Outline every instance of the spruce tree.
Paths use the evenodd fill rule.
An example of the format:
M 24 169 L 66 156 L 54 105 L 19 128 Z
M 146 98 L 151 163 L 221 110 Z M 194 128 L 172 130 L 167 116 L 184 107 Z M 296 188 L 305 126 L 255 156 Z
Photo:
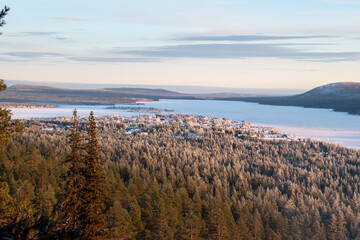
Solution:
M 8 13 L 10 9 L 9 7 L 5 6 L 4 7 L 0 12 L 0 27 L 2 27 L 5 23 L 5 21 L 3 19 Z M 0 33 L 1 35 L 1 31 Z
M 81 215 L 82 229 L 82 239 L 102 239 L 101 236 L 105 227 L 105 207 L 104 203 L 105 187 L 105 178 L 103 166 L 100 160 L 100 149 L 97 137 L 97 130 L 95 118 L 92 111 L 89 118 L 88 141 L 85 150 L 86 150 L 84 174 L 85 180 L 81 205 L 82 211 Z
M 65 184 L 64 201 L 62 210 L 63 214 L 64 225 L 65 231 L 75 238 L 79 233 L 81 229 L 81 221 L 80 217 L 81 209 L 81 203 L 82 189 L 84 186 L 84 175 L 83 171 L 84 167 L 84 156 L 83 151 L 84 147 L 81 138 L 81 133 L 79 127 L 79 121 L 76 109 L 73 112 L 72 126 L 70 130 L 69 138 L 68 142 L 70 146 L 70 152 L 67 158 L 66 163 L 70 164 L 69 170 L 67 172 L 65 176 L 66 179 Z
M 11 222 L 14 209 L 13 204 L 13 200 L 11 196 L 9 194 L 9 188 L 7 183 L 5 182 L 0 182 L 0 229 L 5 226 Z
M 11 120 L 11 114 L 10 110 L 6 109 L 0 108 L 0 152 L 4 151 L 4 147 L 8 144 L 10 137 L 12 133 L 20 132 L 23 130 L 23 126 L 18 120 L 14 121 Z M 6 85 L 3 80 L 0 80 L 0 92 L 6 90 Z

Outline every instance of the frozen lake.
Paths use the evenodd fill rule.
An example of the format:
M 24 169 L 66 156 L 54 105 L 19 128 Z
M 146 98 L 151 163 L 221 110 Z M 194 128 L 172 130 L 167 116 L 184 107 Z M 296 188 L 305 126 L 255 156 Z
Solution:
M 161 100 L 157 102 L 147 103 L 141 107 L 150 107 L 162 109 L 172 109 L 176 113 L 184 113 L 230 119 L 240 121 L 244 120 L 255 125 L 275 127 L 285 132 L 301 137 L 317 139 L 326 141 L 354 148 L 360 148 L 360 116 L 350 115 L 346 113 L 333 112 L 332 110 L 282 106 L 278 106 L 262 105 L 254 103 L 231 101 L 199 100 Z M 96 116 L 112 115 L 116 114 L 122 116 L 133 116 L 145 113 L 134 113 L 119 109 L 104 109 L 109 106 L 85 106 L 63 105 L 58 108 L 42 109 L 41 108 L 27 109 L 18 108 L 12 109 L 13 117 L 18 119 L 41 118 L 49 118 L 71 116 L 74 108 L 78 109 L 78 115 L 87 117 L 92 109 Z M 120 105 L 124 107 L 130 105 Z M 131 107 L 137 107 L 132 104 Z

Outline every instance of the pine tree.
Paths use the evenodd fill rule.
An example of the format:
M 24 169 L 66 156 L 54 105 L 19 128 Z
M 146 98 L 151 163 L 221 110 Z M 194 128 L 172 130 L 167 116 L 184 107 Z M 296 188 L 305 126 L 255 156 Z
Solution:
M 100 160 L 100 149 L 97 137 L 97 128 L 95 118 L 92 111 L 90 114 L 89 121 L 88 140 L 86 148 L 84 175 L 85 179 L 82 196 L 81 208 L 82 236 L 85 239 L 101 239 L 101 236 L 105 227 L 105 213 L 104 215 L 105 207 L 104 203 L 105 187 L 105 178 L 103 166 Z
M 8 13 L 10 9 L 9 7 L 5 6 L 4 7 L 0 12 L 0 27 L 2 27 L 5 23 L 5 21 L 3 19 Z
M 7 183 L 5 182 L 0 182 L 0 228 L 10 223 L 13 213 L 14 209 L 13 204 L 13 200 L 11 196 L 9 194 L 9 188 Z
M 187 239 L 191 240 L 200 239 L 201 229 L 201 221 L 199 217 L 192 213 L 191 213 L 184 217 L 184 226 L 182 235 L 184 238 L 182 239 Z
M 259 212 L 256 208 L 254 214 L 253 219 L 252 234 L 254 239 L 262 239 L 263 237 L 264 232 L 263 225 L 260 213 Z
M 329 227 L 328 235 L 328 239 L 332 240 L 336 240 L 337 239 L 338 231 L 337 216 L 334 214 L 332 214 L 331 217 L 331 221 Z
M 154 204 L 156 205 L 155 212 L 154 220 L 155 222 L 155 228 L 153 233 L 153 237 L 156 239 L 170 239 L 174 238 L 172 236 L 173 234 L 170 229 L 168 225 L 168 217 L 166 213 L 166 207 L 164 202 L 161 198 L 159 201 Z
M 226 222 L 226 218 L 224 213 L 221 207 L 223 202 L 221 202 L 221 200 L 218 196 L 218 198 L 212 200 L 210 207 L 209 212 L 208 222 L 210 239 L 217 240 L 221 240 L 226 239 L 229 237 L 229 233 Z
M 340 239 L 346 239 L 346 222 L 343 214 L 340 210 L 337 214 L 337 218 L 338 237 Z
M 81 133 L 79 127 L 79 121 L 76 109 L 73 112 L 72 128 L 70 130 L 69 138 L 68 142 L 70 145 L 70 152 L 67 158 L 66 163 L 70 164 L 69 170 L 67 172 L 65 176 L 66 180 L 65 187 L 63 209 L 62 208 L 63 215 L 65 231 L 71 234 L 74 238 L 78 234 L 81 228 L 81 221 L 80 217 L 81 209 L 81 203 L 82 189 L 84 186 L 84 171 L 83 173 L 84 165 L 84 156 L 83 151 L 84 147 L 81 138 Z
M 13 220 L 15 232 L 15 239 L 29 239 L 30 229 L 34 226 L 35 220 L 36 211 L 34 203 L 35 194 L 34 191 L 34 187 L 29 181 L 25 180 L 20 183 L 15 192 L 14 197 L 15 208 L 14 210 L 16 214 L 14 220 Z
M 152 204 L 152 200 L 148 193 L 146 193 L 138 199 L 141 210 L 141 220 L 144 225 L 144 230 L 141 234 L 141 239 L 151 239 L 152 231 L 153 233 L 155 228 L 154 225 L 154 212 L 155 214 L 154 208 Z
M 11 133 L 21 132 L 23 130 L 23 126 L 18 120 L 14 121 L 11 120 L 11 114 L 10 110 L 6 109 L 0 108 L 0 152 L 5 150 L 4 149 L 3 147 L 7 145 L 9 141 Z M 3 80 L 0 80 L 0 92 L 6 90 L 6 85 Z M 1 17 L 0 18 L 0 27 L 1 25 Z M 2 11 L 1 13 L 0 17 L 2 14 Z
M 110 211 L 111 211 L 111 225 L 112 223 L 111 230 L 111 237 L 115 239 L 131 239 L 132 235 L 132 228 L 131 230 L 132 225 L 131 218 L 127 210 L 125 209 L 121 206 L 121 202 L 117 200 L 115 200 L 113 206 Z
M 130 200 L 129 207 L 129 213 L 131 218 L 132 230 L 132 235 L 136 238 L 138 239 L 141 233 L 144 229 L 144 226 L 141 220 L 141 210 L 136 199 L 134 198 Z

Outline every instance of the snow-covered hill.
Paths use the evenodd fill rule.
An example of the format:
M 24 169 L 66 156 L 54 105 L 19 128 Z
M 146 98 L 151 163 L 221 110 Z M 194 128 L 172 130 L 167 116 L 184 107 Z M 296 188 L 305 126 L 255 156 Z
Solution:
M 337 83 L 333 83 L 317 87 L 301 95 L 309 97 L 325 97 L 323 96 L 330 97 L 360 97 L 360 83 L 350 82 L 339 82 Z

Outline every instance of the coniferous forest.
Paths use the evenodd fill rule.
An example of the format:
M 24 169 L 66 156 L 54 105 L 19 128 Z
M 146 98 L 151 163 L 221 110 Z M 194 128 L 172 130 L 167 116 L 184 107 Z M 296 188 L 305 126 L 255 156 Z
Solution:
M 193 124 L 194 116 L 170 114 L 165 116 L 156 116 L 156 121 L 149 123 L 140 117 L 131 120 L 119 117 L 111 119 L 96 118 L 91 111 L 89 118 L 79 118 L 75 109 L 72 118 L 13 121 L 9 110 L 0 108 L 0 239 L 36 239 L 41 240 L 50 239 L 69 240 L 76 239 L 163 240 L 179 239 L 199 240 L 203 239 L 226 240 L 288 239 L 293 240 L 311 239 L 322 240 L 360 239 L 360 151 L 323 142 L 304 139 L 279 138 L 269 139 L 264 134 L 250 129 L 227 127 L 228 120 L 215 120 L 224 124 L 205 125 Z M 313 100 L 319 100 L 315 107 L 328 107 L 328 99 L 315 96 L 300 103 L 295 101 L 304 98 L 298 96 L 290 105 L 313 106 Z M 354 103 L 345 93 L 346 99 L 334 101 L 331 107 L 337 110 L 345 110 L 354 114 Z M 338 61 L 342 55 L 352 56 L 349 52 L 324 53 L 314 60 Z M 295 54 L 291 59 L 309 60 L 311 52 L 293 51 L 280 51 L 281 55 Z M 0 28 L 5 24 L 4 18 L 10 10 L 5 6 L 0 12 Z M 41 56 L 61 56 L 62 54 L 34 52 L 34 58 Z M 58 32 L 33 32 L 18 35 L 50 35 Z M 32 55 L 27 52 L 9 52 L 3 56 Z M 4 81 L 0 79 L 0 93 L 6 89 Z M 287 97 L 266 99 L 276 101 L 291 99 Z M 276 37 L 259 35 L 260 39 L 276 39 Z M 262 44 L 260 50 L 272 49 Z M 102 59 L 108 63 L 116 59 L 107 58 Z M 172 118 L 171 122 L 162 121 L 167 117 Z M 278 39 L 300 38 L 285 36 Z M 344 84 L 351 89 L 355 84 Z M 272 48 L 276 53 L 281 48 Z M 131 98 L 126 101 L 136 102 Z M 56 37 L 63 40 L 68 38 Z
M 24 122 L 25 128 L 23 133 L 13 135 L 8 144 L 0 154 L 0 236 L 15 239 L 360 239 L 360 212 L 359 189 L 360 152 L 328 143 L 305 140 L 282 141 L 266 140 L 256 137 L 250 132 L 214 126 L 196 130 L 198 135 L 189 135 L 190 125 L 184 125 L 179 115 L 173 124 L 153 124 L 135 123 L 144 134 L 134 133 L 126 134 L 131 124 L 121 120 L 115 121 L 96 120 L 94 116 L 78 119 L 75 111 L 72 120 L 30 120 Z

